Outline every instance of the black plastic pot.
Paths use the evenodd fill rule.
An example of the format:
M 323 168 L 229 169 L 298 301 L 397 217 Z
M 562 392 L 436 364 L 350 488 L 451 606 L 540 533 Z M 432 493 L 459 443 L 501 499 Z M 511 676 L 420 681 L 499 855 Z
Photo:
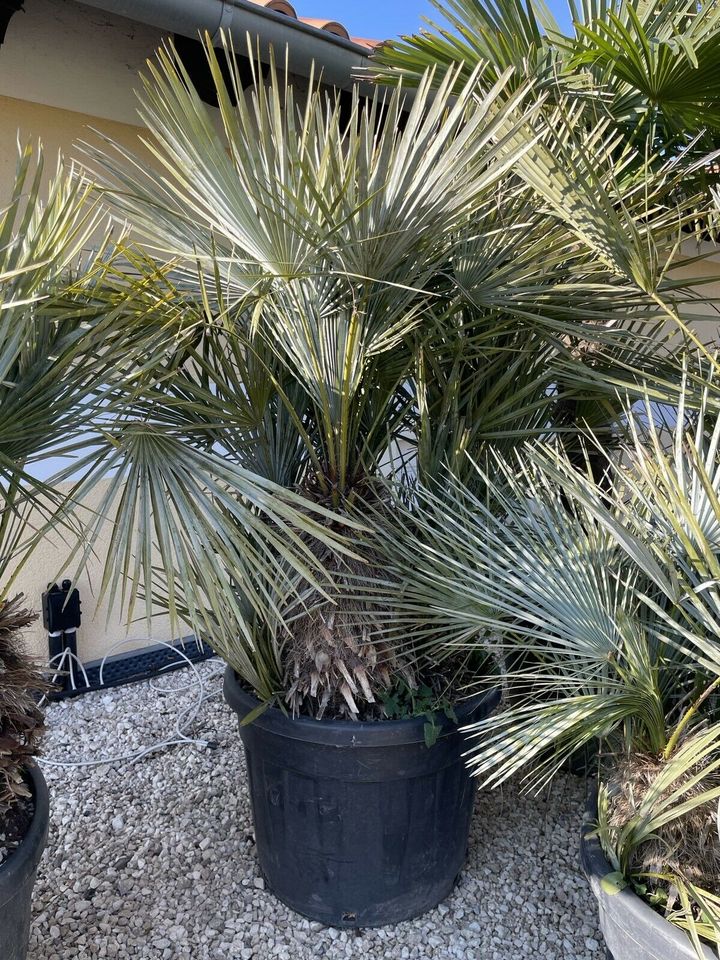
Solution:
M 268 886 L 281 901 L 307 917 L 333 927 L 365 927 L 396 923 L 428 911 L 449 894 L 466 859 L 475 788 L 463 761 L 464 740 L 456 725 L 443 718 L 439 739 L 430 749 L 424 744 L 424 718 L 373 722 L 331 721 L 287 717 L 279 709 L 269 708 L 252 722 L 240 728 L 246 754 L 259 864 Z M 241 688 L 233 672 L 227 668 L 224 687 L 225 698 L 241 719 L 258 706 L 258 701 Z M 498 690 L 461 704 L 456 711 L 461 725 L 487 716 L 500 700 Z
M 46 783 L 38 766 L 34 764 L 26 770 L 34 798 L 34 815 L 28 832 L 20 845 L 9 860 L 0 867 L 0 959 L 5 960 L 25 960 L 27 955 L 31 916 L 32 894 L 39 862 L 46 844 L 49 821 L 49 797 Z
M 608 960 L 697 960 L 697 955 L 687 935 L 660 915 L 629 887 L 613 894 L 606 892 L 601 885 L 602 878 L 614 870 L 607 861 L 597 838 L 587 838 L 597 820 L 597 805 L 594 797 L 589 805 L 581 839 L 581 855 L 582 865 L 598 904 L 600 928 L 606 943 Z M 717 956 L 708 945 L 705 949 L 706 960 L 717 960 Z
M 598 766 L 599 742 L 596 740 L 592 740 L 573 752 L 563 764 L 561 768 L 574 776 L 584 779 L 591 778 L 597 774 Z

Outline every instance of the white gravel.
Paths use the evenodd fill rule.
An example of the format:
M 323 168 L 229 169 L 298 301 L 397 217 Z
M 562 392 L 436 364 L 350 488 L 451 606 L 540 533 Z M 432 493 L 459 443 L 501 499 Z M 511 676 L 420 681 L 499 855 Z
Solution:
M 51 789 L 52 818 L 49 841 L 35 890 L 34 919 L 29 960 L 116 958 L 120 960 L 294 960 L 354 958 L 441 960 L 518 960 L 541 957 L 551 960 L 589 960 L 603 957 L 594 902 L 579 868 L 578 838 L 585 784 L 570 776 L 558 778 L 549 797 L 522 797 L 514 785 L 479 795 L 467 867 L 453 894 L 436 909 L 415 920 L 387 928 L 354 932 L 320 927 L 293 913 L 265 890 L 256 866 L 242 750 L 235 717 L 218 695 L 203 703 L 192 734 L 216 742 L 218 747 L 175 746 L 137 761 L 76 768 L 43 767 Z M 73 761 L 114 757 L 171 737 L 177 711 L 197 699 L 197 691 L 186 687 L 193 674 L 185 669 L 162 679 L 161 685 L 187 689 L 163 695 L 146 682 L 49 706 L 46 758 Z M 217 661 L 199 667 L 209 691 L 221 688 Z

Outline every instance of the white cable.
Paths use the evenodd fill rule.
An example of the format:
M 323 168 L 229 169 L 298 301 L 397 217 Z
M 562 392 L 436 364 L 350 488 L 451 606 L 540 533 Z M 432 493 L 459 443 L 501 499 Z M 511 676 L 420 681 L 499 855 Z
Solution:
M 177 685 L 160 686 L 155 677 L 149 677 L 148 682 L 151 689 L 161 694 L 179 693 L 190 689 L 196 685 L 196 681 L 193 680 L 189 683 L 177 686 Z M 223 667 L 219 670 L 214 672 L 205 678 L 205 682 L 225 672 Z M 159 673 L 173 669 L 177 664 L 170 663 L 163 665 L 160 669 Z
M 194 680 L 175 689 L 154 687 L 150 682 L 150 687 L 160 693 L 178 692 L 198 688 L 198 699 L 177 713 L 174 725 L 174 736 L 123 754 L 91 760 L 69 761 L 54 760 L 43 757 L 37 758 L 42 765 L 58 767 L 73 768 L 127 762 L 132 763 L 147 755 L 171 746 L 182 745 L 208 746 L 211 741 L 188 736 L 185 732 L 196 720 L 203 703 L 222 693 L 222 688 L 206 693 L 206 683 L 223 673 L 225 669 L 215 670 L 204 680 L 194 663 L 178 647 L 163 641 L 157 642 L 176 653 L 190 668 L 194 675 Z M 101 661 L 99 676 L 100 690 L 103 689 L 103 672 L 106 660 L 119 647 L 136 641 L 129 639 L 123 639 L 113 644 Z M 67 648 L 59 655 L 60 661 L 53 680 L 58 676 L 68 655 L 77 661 L 89 687 L 87 675 L 81 663 Z M 169 664 L 162 668 L 167 669 L 175 664 Z
M 71 652 L 69 648 L 65 648 L 59 653 L 52 657 L 48 662 L 48 666 L 52 667 L 54 661 L 59 657 L 60 661 L 52 677 L 49 682 L 53 685 L 63 670 L 66 658 L 67 659 Z M 48 697 L 44 695 L 39 702 L 39 706 L 42 706 Z
M 54 683 L 63 671 L 66 660 L 74 660 L 82 673 L 87 687 L 90 687 L 89 679 L 85 669 L 79 658 L 68 648 L 64 648 L 61 652 L 52 657 L 48 662 L 48 666 L 52 667 L 54 661 L 60 658 L 60 661 L 55 670 L 50 682 Z M 69 673 L 73 690 L 77 690 L 74 677 L 74 673 L 71 667 Z M 41 708 L 47 700 L 47 695 L 43 695 L 39 702 Z

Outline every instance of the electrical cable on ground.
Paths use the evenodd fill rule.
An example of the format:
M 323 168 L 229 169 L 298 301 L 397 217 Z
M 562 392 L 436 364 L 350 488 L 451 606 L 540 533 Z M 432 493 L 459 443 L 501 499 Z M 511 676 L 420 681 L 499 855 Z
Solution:
M 191 745 L 203 747 L 211 747 L 214 741 L 188 736 L 186 732 L 196 720 L 203 703 L 219 695 L 222 691 L 222 686 L 206 693 L 208 683 L 216 677 L 224 674 L 224 666 L 203 678 L 195 663 L 174 645 L 158 640 L 159 644 L 170 649 L 186 662 L 194 674 L 194 680 L 179 687 L 160 686 L 151 679 L 150 688 L 161 694 L 185 692 L 196 688 L 198 692 L 197 700 L 177 712 L 174 724 L 173 735 L 156 743 L 114 756 L 74 761 L 64 761 L 41 756 L 37 759 L 41 765 L 65 768 L 75 768 L 97 766 L 118 763 L 132 763 L 152 753 L 177 745 Z M 69 649 L 65 649 L 62 653 L 52 659 L 50 666 L 54 666 L 52 661 L 60 659 L 52 679 L 56 680 L 68 661 L 76 661 L 87 682 L 87 675 L 81 662 Z M 119 647 L 135 641 L 123 639 L 112 645 L 102 660 L 99 674 L 101 690 L 102 688 L 104 666 L 108 658 Z M 76 690 L 74 675 L 71 670 L 71 685 Z M 167 669 L 177 664 L 169 664 L 162 668 Z M 40 702 L 41 706 L 47 698 L 43 697 Z

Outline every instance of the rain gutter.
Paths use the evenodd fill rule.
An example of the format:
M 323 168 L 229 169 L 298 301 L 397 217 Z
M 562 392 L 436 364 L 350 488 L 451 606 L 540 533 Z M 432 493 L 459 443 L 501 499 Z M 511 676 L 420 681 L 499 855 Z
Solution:
M 245 0 L 81 0 L 85 5 L 169 32 L 193 38 L 207 31 L 216 42 L 222 30 L 231 35 L 238 51 L 246 49 L 246 34 L 260 37 L 262 58 L 266 59 L 271 45 L 275 50 L 279 61 L 283 62 L 286 49 L 290 72 L 307 77 L 314 61 L 321 70 L 324 81 L 342 89 L 352 88 L 352 72 L 369 64 L 367 49 L 344 38 Z

